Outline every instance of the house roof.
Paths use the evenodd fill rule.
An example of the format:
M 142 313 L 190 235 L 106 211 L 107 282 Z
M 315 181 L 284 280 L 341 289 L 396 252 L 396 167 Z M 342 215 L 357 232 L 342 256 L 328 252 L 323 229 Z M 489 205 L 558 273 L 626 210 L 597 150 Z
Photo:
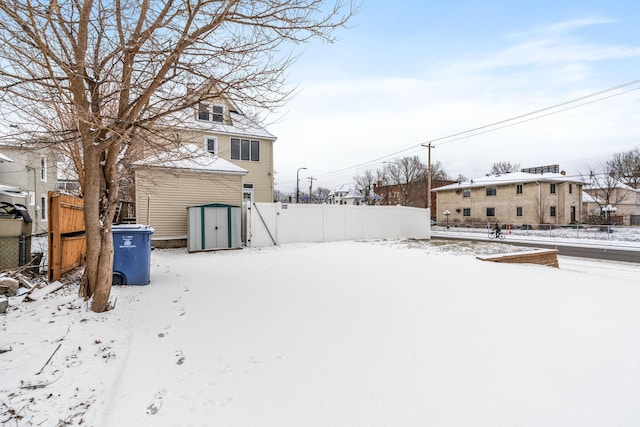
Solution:
M 583 191 L 582 194 L 582 201 L 586 203 L 599 203 L 599 201 L 594 197 L 588 193 Z
M 187 108 L 179 112 L 174 113 L 169 120 L 176 123 L 170 127 L 179 129 L 209 131 L 223 134 L 252 137 L 271 140 L 275 141 L 277 138 L 272 134 L 249 118 L 243 114 L 237 112 L 231 111 L 230 116 L 232 124 L 227 124 L 218 122 L 198 120 L 196 118 L 196 111 L 192 108 Z
M 432 189 L 433 192 L 492 186 L 497 186 L 523 183 L 546 182 L 568 182 L 581 184 L 581 180 L 569 178 L 563 174 L 555 173 L 534 174 L 523 172 L 514 172 L 505 174 L 485 176 L 469 180 Z
M 214 173 L 237 174 L 245 175 L 248 171 L 228 161 L 208 152 L 194 144 L 187 144 L 170 151 L 161 153 L 133 163 L 133 167 L 147 167 L 167 169 L 178 169 Z

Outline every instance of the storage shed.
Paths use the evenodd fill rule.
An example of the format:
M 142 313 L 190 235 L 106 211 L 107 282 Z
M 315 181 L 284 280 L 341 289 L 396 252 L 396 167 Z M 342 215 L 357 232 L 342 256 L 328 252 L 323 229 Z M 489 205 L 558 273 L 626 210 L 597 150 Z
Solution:
M 241 208 L 237 206 L 216 203 L 188 207 L 188 223 L 187 248 L 189 252 L 225 249 L 238 248 L 242 248 L 241 231 Z

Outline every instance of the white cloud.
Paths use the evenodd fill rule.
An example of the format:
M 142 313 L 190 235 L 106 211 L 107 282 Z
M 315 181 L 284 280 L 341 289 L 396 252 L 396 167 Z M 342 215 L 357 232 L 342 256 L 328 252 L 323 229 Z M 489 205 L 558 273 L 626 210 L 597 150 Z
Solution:
M 581 40 L 571 34 L 596 24 L 613 23 L 609 20 L 583 19 L 563 22 L 518 35 L 514 44 L 482 55 L 449 59 L 425 73 L 417 70 L 412 77 L 393 77 L 376 79 L 360 76 L 334 81 L 304 81 L 300 93 L 288 106 L 289 112 L 286 119 L 269 129 L 279 137 L 276 146 L 277 183 L 284 192 L 295 186 L 295 170 L 305 165 L 309 176 L 319 175 L 364 163 L 425 142 L 550 106 L 632 80 L 619 62 L 638 64 L 640 47 L 602 44 Z M 443 143 L 435 142 L 434 159 L 440 160 L 451 175 L 474 176 L 486 172 L 494 161 L 503 160 L 518 162 L 523 166 L 560 163 L 563 168 L 580 168 L 583 163 L 632 148 L 640 143 L 636 122 L 640 94 L 634 92 L 570 111 L 460 141 Z M 373 164 L 339 174 L 323 177 L 314 184 L 326 187 L 351 182 L 354 175 L 367 168 L 376 169 L 382 164 Z M 620 71 L 615 75 L 601 69 L 603 65 Z M 408 152 L 418 154 L 426 161 L 426 149 Z

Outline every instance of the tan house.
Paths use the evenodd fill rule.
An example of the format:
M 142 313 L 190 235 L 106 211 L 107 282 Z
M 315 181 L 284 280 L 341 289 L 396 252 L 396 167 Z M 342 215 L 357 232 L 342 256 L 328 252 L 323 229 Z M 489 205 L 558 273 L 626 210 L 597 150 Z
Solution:
M 240 206 L 243 201 L 262 202 L 272 202 L 274 186 L 273 169 L 273 144 L 276 138 L 245 115 L 232 103 L 225 101 L 209 101 L 175 115 L 171 125 L 172 139 L 177 142 L 178 148 L 133 163 L 135 187 L 136 222 L 151 225 L 155 231 L 153 236 L 154 244 L 159 247 L 162 240 L 183 243 L 187 241 L 187 206 L 218 203 Z
M 583 217 L 582 222 L 593 224 L 605 224 L 610 222 L 616 225 L 636 226 L 640 224 L 640 191 L 621 182 L 612 180 L 609 185 L 597 184 L 586 184 L 582 187 L 585 194 L 583 197 Z
M 567 178 L 564 174 L 556 173 L 537 174 L 522 172 L 516 172 L 500 175 L 490 175 L 433 189 L 437 196 L 437 208 L 436 217 L 439 224 L 448 221 L 450 225 L 462 224 L 479 226 L 496 223 L 518 227 L 523 225 L 552 224 L 564 225 L 580 220 L 581 212 L 582 183 L 578 180 Z

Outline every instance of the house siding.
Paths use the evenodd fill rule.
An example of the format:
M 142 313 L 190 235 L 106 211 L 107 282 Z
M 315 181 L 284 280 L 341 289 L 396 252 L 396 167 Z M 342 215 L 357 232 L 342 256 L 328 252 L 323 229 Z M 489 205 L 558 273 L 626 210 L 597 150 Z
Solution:
M 273 202 L 274 183 L 273 174 L 273 145 L 274 141 L 261 138 L 244 135 L 232 135 L 201 131 L 185 131 L 182 135 L 182 142 L 197 144 L 204 147 L 204 142 L 206 137 L 216 137 L 218 141 L 218 155 L 223 158 L 248 171 L 248 174 L 243 177 L 242 184 L 253 184 L 254 190 L 254 202 Z M 238 138 L 256 140 L 260 142 L 260 161 L 231 160 L 231 138 Z
M 50 150 L 43 148 L 23 147 L 0 145 L 1 152 L 13 160 L 13 163 L 9 162 L 0 163 L 0 183 L 17 187 L 26 192 L 33 194 L 35 204 L 31 204 L 29 199 L 13 199 L 9 197 L 0 197 L 0 200 L 5 200 L 14 203 L 20 203 L 26 205 L 33 222 L 32 233 L 36 234 L 48 231 L 48 207 L 45 203 L 46 212 L 44 219 L 42 213 L 41 198 L 48 199 L 47 195 L 49 191 L 57 191 L 57 163 L 56 158 Z M 46 157 L 46 180 L 41 179 L 42 170 L 40 161 L 42 157 Z
M 136 190 L 137 222 L 150 225 L 155 229 L 153 238 L 170 238 L 183 237 L 187 235 L 187 206 L 211 203 L 221 203 L 238 206 L 242 204 L 242 175 L 181 171 L 177 172 L 160 169 L 139 168 L 135 170 Z

